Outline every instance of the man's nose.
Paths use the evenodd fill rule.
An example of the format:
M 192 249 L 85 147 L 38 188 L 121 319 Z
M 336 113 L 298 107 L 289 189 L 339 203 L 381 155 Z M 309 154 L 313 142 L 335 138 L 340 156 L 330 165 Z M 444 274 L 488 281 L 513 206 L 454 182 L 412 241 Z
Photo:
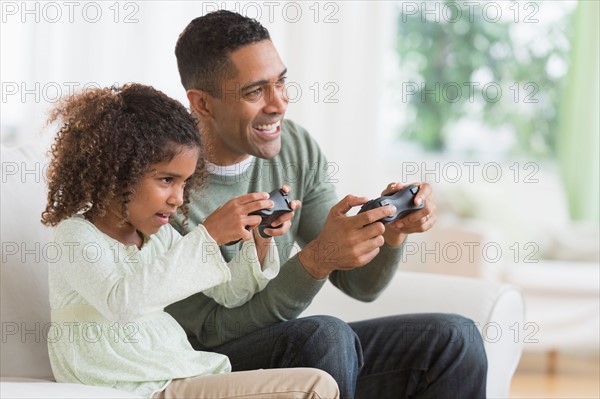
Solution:
M 284 114 L 286 110 L 289 101 L 287 95 L 286 90 L 284 86 L 273 85 L 269 91 L 265 108 L 264 107 L 264 112 L 268 114 Z

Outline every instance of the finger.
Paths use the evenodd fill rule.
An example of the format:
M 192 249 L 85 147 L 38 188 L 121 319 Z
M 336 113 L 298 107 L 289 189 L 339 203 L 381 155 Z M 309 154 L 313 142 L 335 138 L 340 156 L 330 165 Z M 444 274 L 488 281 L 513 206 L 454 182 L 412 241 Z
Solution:
M 234 199 L 235 204 L 242 205 L 250 203 L 257 201 L 264 200 L 269 198 L 269 193 L 263 192 L 255 192 L 253 193 L 245 194 L 237 197 L 235 198 Z
M 252 233 L 251 231 L 246 229 L 242 229 L 241 233 L 241 237 L 240 237 L 243 241 L 247 241 L 251 239 L 252 237 Z
M 272 236 L 280 236 L 286 234 L 291 226 L 291 223 L 292 222 L 288 221 L 280 225 L 278 225 L 274 227 L 268 227 L 264 228 L 264 231 L 268 234 Z
M 368 201 L 368 198 L 364 197 L 359 197 L 352 195 L 348 195 L 344 197 L 344 198 L 331 208 L 331 212 L 337 215 L 345 215 L 351 208 L 355 206 L 362 205 Z
M 365 236 L 361 239 L 357 241 L 355 245 L 352 246 L 351 251 L 354 255 L 354 258 L 359 258 L 365 254 L 370 252 L 377 248 L 381 247 L 385 242 L 384 237 L 380 234 L 376 234 L 378 235 Z M 380 222 L 379 225 L 383 226 Z M 384 231 L 383 227 L 381 231 Z
M 387 187 L 382 191 L 381 195 L 388 195 L 396 192 L 400 190 L 404 187 L 401 183 L 395 182 L 391 182 L 393 183 L 389 183 Z
M 430 185 L 426 183 L 423 183 L 419 185 L 419 190 L 415 196 L 414 200 L 414 204 L 421 205 L 424 201 L 426 204 L 428 199 L 431 199 L 432 195 L 432 189 Z
M 391 226 L 398 229 L 405 228 L 410 228 L 416 225 L 421 225 L 420 220 L 425 218 L 429 213 L 424 207 L 423 209 L 410 213 L 401 218 L 396 220 L 392 222 Z
M 429 198 L 425 203 L 425 205 L 423 209 L 421 210 L 425 211 L 426 214 L 435 214 L 437 209 L 437 205 Z
M 434 225 L 436 221 L 436 217 L 434 213 L 415 212 L 415 213 L 408 216 L 396 222 L 391 225 L 392 228 L 396 229 L 408 234 L 418 232 L 423 232 L 430 229 Z
M 421 233 L 426 231 L 432 228 L 436 221 L 436 219 L 435 215 L 427 215 L 418 221 L 420 222 L 406 228 L 405 229 L 407 233 Z
M 271 226 L 278 226 L 292 219 L 294 215 L 294 212 L 288 212 L 281 215 L 277 218 L 271 223 Z
M 292 190 L 291 189 L 288 185 L 284 184 L 281 189 L 286 193 L 288 193 Z
M 363 241 L 364 240 L 371 239 L 381 235 L 384 234 L 385 230 L 385 226 L 383 223 L 379 222 L 374 222 L 363 227 L 360 233 L 361 233 Z
M 297 200 L 292 200 L 290 203 L 290 207 L 295 210 L 298 209 L 300 209 L 302 205 L 301 201 Z
M 274 207 L 274 203 L 272 200 L 266 199 L 262 199 L 264 200 L 260 200 L 248 203 L 241 206 L 240 207 L 240 211 L 244 214 L 249 214 L 256 211 L 264 209 L 269 209 Z
M 249 215 L 245 217 L 242 220 L 243 225 L 248 227 L 244 230 L 250 229 L 251 230 L 259 226 L 262 220 L 261 216 L 255 215 Z
M 355 266 L 359 267 L 368 264 L 378 254 L 380 250 L 379 246 L 377 246 L 372 249 L 368 251 L 367 251 L 358 257 L 356 261 Z
M 393 215 L 396 211 L 396 207 L 392 205 L 388 205 L 376 208 L 356 215 L 352 217 L 353 219 L 354 226 L 359 226 L 361 227 L 375 222 L 385 217 Z
M 428 221 L 421 227 L 423 227 L 423 231 L 426 231 L 430 229 L 435 225 L 437 218 L 435 214 L 431 214 L 433 215 L 429 215 Z
M 430 215 L 434 214 L 437 208 L 435 204 L 431 201 L 426 201 L 424 207 L 420 210 L 411 213 L 407 215 L 400 219 L 400 221 L 403 221 L 405 225 L 418 224 L 420 219 L 424 218 L 426 215 Z

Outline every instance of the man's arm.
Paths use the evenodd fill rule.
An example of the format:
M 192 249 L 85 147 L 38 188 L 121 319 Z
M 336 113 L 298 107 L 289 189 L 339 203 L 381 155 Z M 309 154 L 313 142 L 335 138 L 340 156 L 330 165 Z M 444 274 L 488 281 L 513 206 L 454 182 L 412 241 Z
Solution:
M 332 284 L 348 295 L 358 300 L 365 302 L 370 302 L 376 299 L 388 285 L 395 273 L 401 260 L 402 252 L 402 248 L 398 249 L 385 245 L 380 248 L 379 254 L 370 262 L 366 265 L 362 267 L 350 270 L 336 270 L 331 273 L 329 277 Z
M 349 270 L 343 270 L 343 265 L 336 265 L 336 270 L 331 272 L 330 279 L 334 285 L 353 298 L 367 302 L 375 300 L 387 286 L 394 275 L 400 262 L 406 238 L 412 233 L 418 233 L 426 231 L 434 225 L 436 207 L 433 199 L 431 187 L 427 184 L 420 184 L 420 189 L 414 200 L 416 204 L 425 203 L 423 209 L 408 215 L 399 220 L 386 225 L 383 234 L 385 244 L 378 249 L 378 254 L 366 265 Z M 381 194 L 386 195 L 400 190 L 403 186 L 398 183 L 391 183 Z

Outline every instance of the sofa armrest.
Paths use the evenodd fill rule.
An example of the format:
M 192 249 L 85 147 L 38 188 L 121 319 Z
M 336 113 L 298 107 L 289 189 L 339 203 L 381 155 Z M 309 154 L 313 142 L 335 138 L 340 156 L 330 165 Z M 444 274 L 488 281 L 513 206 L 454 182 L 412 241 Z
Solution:
M 504 398 L 508 397 L 511 380 L 520 358 L 522 350 L 522 336 L 524 332 L 524 302 L 520 291 L 510 285 L 486 280 L 424 273 L 398 272 L 388 287 L 376 301 L 369 303 L 362 303 L 347 296 L 330 284 L 326 284 L 310 306 L 306 310 L 302 315 L 328 314 L 349 322 L 398 314 L 439 312 L 460 314 L 473 320 L 477 325 L 483 337 L 488 361 L 487 396 L 491 398 Z

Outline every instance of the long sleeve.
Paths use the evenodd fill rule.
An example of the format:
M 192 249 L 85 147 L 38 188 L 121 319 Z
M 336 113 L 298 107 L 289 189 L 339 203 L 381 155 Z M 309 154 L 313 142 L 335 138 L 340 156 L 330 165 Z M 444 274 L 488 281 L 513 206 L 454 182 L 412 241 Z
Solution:
M 385 244 L 380 249 L 379 254 L 369 263 L 363 267 L 344 271 L 337 270 L 332 273 L 329 278 L 332 284 L 348 295 L 358 300 L 365 302 L 369 302 L 375 300 L 383 291 L 387 287 L 397 270 L 400 262 L 404 245 L 398 248 L 391 247 Z
M 134 320 L 145 314 L 162 311 L 165 306 L 199 292 L 231 280 L 231 274 L 215 243 L 202 226 L 198 227 L 184 238 L 177 240 L 173 235 L 177 234 L 169 225 L 159 238 L 151 237 L 161 242 L 155 243 L 146 243 L 140 252 L 136 247 L 127 247 L 113 240 L 99 231 L 90 223 L 81 218 L 72 218 L 60 224 L 57 228 L 54 242 L 60 249 L 62 255 L 57 263 L 49 265 L 63 278 L 56 282 L 71 287 L 108 319 L 118 321 L 129 321 Z M 62 305 L 54 303 L 54 308 Z
M 248 241 L 244 242 L 241 249 L 228 264 L 231 274 L 231 280 L 225 283 L 203 291 L 203 294 L 213 299 L 218 303 L 228 308 L 232 308 L 240 306 L 247 302 L 258 292 L 262 291 L 272 279 L 278 275 L 280 268 L 279 256 L 274 241 L 269 246 L 262 267 L 257 256 L 256 245 L 253 239 Z

